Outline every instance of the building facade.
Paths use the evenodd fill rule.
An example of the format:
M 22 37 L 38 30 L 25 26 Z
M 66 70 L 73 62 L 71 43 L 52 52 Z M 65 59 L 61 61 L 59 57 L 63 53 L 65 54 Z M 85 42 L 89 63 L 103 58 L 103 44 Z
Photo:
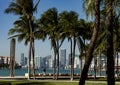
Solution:
M 21 53 L 21 61 L 20 62 L 21 66 L 26 66 L 27 64 L 27 57 L 24 56 L 24 53 Z
M 66 49 L 62 49 L 60 52 L 60 68 L 64 69 L 66 65 Z
M 42 57 L 38 56 L 36 56 L 35 59 L 35 69 L 40 69 L 42 66 Z
M 4 56 L 0 56 L 0 64 L 10 64 L 10 57 Z

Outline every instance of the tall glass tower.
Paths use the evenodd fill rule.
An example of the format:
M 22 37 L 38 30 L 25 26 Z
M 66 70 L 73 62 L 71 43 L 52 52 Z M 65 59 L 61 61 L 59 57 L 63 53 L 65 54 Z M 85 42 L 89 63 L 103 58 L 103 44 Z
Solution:
M 66 65 L 66 49 L 62 49 L 60 53 L 60 68 L 64 69 Z

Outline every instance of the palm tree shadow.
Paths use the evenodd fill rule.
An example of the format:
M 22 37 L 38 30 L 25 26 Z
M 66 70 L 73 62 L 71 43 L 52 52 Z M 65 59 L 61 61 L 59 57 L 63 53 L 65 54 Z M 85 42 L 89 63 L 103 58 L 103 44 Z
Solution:
M 28 83 L 20 83 L 15 85 L 53 85 L 53 84 L 45 82 L 30 82 Z
M 0 85 L 13 85 L 10 83 L 0 82 Z

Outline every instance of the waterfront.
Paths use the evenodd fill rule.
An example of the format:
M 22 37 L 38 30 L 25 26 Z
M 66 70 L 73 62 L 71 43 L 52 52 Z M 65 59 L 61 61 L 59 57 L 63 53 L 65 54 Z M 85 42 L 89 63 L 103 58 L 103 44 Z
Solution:
M 25 76 L 25 72 L 26 74 L 28 70 L 26 68 L 22 68 L 20 69 L 16 69 L 14 70 L 15 76 Z M 8 69 L 2 69 L 4 70 L 0 70 L 0 76 L 9 76 L 10 72 L 10 70 Z M 62 68 L 59 72 L 59 73 L 64 74 L 70 74 L 70 70 L 69 69 L 65 69 L 64 71 Z M 52 75 L 53 71 L 52 69 L 47 69 L 46 71 L 46 75 L 47 74 L 51 73 Z M 35 70 L 36 72 L 36 74 L 43 73 L 43 70 L 41 69 Z M 75 74 L 79 74 L 80 72 L 80 70 L 79 69 L 75 69 L 74 72 Z M 103 70 L 101 73 L 101 76 L 105 76 L 106 74 L 105 70 L 104 72 Z M 92 69 L 91 72 L 90 70 L 88 74 L 94 75 L 94 71 Z

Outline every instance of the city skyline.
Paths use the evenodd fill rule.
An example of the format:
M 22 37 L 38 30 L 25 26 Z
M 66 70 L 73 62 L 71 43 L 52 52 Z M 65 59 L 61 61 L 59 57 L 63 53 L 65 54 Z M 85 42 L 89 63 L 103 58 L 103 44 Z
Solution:
M 9 5 L 11 1 L 9 0 L 3 0 L 5 1 L 1 1 L 0 6 L 0 19 L 1 17 L 0 22 L 1 22 L 0 29 L 1 27 L 0 32 L 0 37 L 1 41 L 0 46 L 2 49 L 0 49 L 0 55 L 3 56 L 10 56 L 9 50 L 10 48 L 10 40 L 8 38 L 11 36 L 8 36 L 8 30 L 13 27 L 13 22 L 19 18 L 13 14 L 5 14 L 4 11 Z M 81 18 L 85 19 L 85 13 L 83 12 L 82 5 L 82 0 L 79 0 L 75 2 L 74 0 L 68 1 L 70 0 L 65 0 L 64 3 L 60 0 L 54 1 L 56 0 L 41 0 L 39 5 L 38 8 L 37 14 L 35 14 L 36 18 L 39 18 L 41 15 L 43 13 L 49 9 L 50 8 L 56 7 L 57 8 L 59 13 L 66 10 L 69 11 L 74 11 L 78 13 L 80 19 Z M 35 55 L 45 56 L 48 55 L 53 55 L 53 50 L 52 52 L 50 42 L 47 38 L 44 43 L 40 40 L 36 40 L 35 43 Z M 17 62 L 20 61 L 20 57 L 21 53 L 24 53 L 25 56 L 28 57 L 28 46 L 24 46 L 24 42 L 18 43 L 16 39 L 16 60 Z M 67 55 L 69 52 L 69 44 L 67 40 L 66 39 L 61 48 L 62 49 L 67 49 Z M 75 53 L 78 53 L 78 49 L 77 52 Z M 37 0 L 33 0 L 35 1 Z

